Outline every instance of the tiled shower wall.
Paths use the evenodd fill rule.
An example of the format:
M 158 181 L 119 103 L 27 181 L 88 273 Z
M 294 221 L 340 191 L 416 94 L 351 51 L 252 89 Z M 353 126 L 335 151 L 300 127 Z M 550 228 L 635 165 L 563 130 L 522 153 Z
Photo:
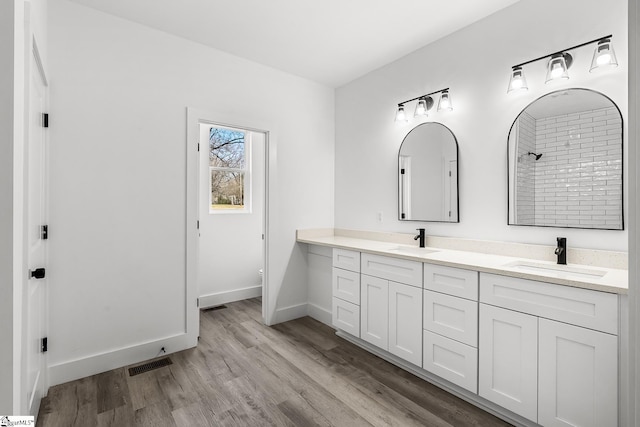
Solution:
M 622 227 L 622 144 L 621 119 L 615 107 L 599 109 L 535 120 L 535 152 L 543 154 L 539 161 L 535 161 L 533 156 L 528 156 L 534 168 L 534 221 L 535 225 L 560 226 L 577 226 L 587 228 L 607 228 L 616 229 Z M 523 213 L 523 221 L 527 221 L 531 212 Z M 527 200 L 531 197 L 526 191 L 523 199 Z M 524 159 L 518 164 L 523 165 Z M 528 124 L 528 118 L 523 121 Z M 523 206 L 528 206 L 526 200 Z
M 535 225 L 535 162 L 534 157 L 527 154 L 530 152 L 535 152 L 536 123 L 534 118 L 523 111 L 517 123 L 518 128 L 517 132 L 518 144 L 516 169 L 517 177 L 516 182 L 517 200 L 516 204 L 517 220 L 517 224 L 524 225 Z

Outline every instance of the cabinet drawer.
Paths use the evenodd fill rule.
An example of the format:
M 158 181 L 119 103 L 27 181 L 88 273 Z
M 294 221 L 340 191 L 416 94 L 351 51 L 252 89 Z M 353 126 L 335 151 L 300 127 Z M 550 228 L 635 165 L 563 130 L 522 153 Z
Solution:
M 360 304 L 360 273 L 333 267 L 332 272 L 332 277 L 333 297 L 336 297 L 352 303 L 358 305 Z
M 360 336 L 360 306 L 345 301 L 338 298 L 333 298 L 332 311 L 332 320 L 333 326 L 357 337 Z
M 441 336 L 428 331 L 424 331 L 423 369 L 433 373 L 473 393 L 477 393 L 477 367 L 478 353 L 476 348 L 461 343 Z
M 455 340 L 473 347 L 477 347 L 478 317 L 478 304 L 477 302 L 426 290 L 424 292 L 424 304 L 423 325 L 425 329 Z
M 516 278 L 485 273 L 480 274 L 480 301 L 486 303 L 538 316 L 605 332 L 618 335 L 618 298 L 616 294 L 612 294 L 584 289 Z
M 414 286 L 422 287 L 422 263 L 420 262 L 363 253 L 361 260 L 361 271 L 364 274 Z
M 336 267 L 356 272 L 360 272 L 360 252 L 342 249 L 334 248 L 333 251 L 333 267 Z
M 459 297 L 477 301 L 478 299 L 478 271 L 473 271 L 450 267 L 428 264 L 424 264 L 424 288 L 435 291 Z

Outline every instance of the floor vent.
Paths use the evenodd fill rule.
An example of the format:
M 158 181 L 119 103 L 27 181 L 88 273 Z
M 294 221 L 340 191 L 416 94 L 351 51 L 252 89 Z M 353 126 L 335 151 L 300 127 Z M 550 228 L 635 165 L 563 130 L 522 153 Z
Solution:
M 228 307 L 225 305 L 218 305 L 220 306 L 216 306 L 203 309 L 202 311 L 210 311 L 224 309 Z
M 143 364 L 135 367 L 129 368 L 129 375 L 132 376 L 138 375 L 149 371 L 157 369 L 162 367 L 171 365 L 172 361 L 167 357 L 160 359 Z

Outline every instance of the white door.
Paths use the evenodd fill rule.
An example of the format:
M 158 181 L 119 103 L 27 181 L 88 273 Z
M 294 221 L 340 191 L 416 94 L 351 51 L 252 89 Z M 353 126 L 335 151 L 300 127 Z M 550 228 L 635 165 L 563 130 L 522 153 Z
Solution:
M 360 337 L 364 340 L 381 348 L 387 351 L 388 347 L 388 281 L 376 277 L 365 275 L 361 275 L 361 333 Z
M 583 427 L 614 426 L 618 425 L 617 415 L 618 407 L 617 358 L 618 341 L 616 336 L 546 319 L 539 319 L 539 424 L 546 426 L 578 426 Z
M 533 316 L 480 303 L 479 342 L 479 395 L 515 413 L 535 422 L 537 421 L 538 339 L 538 318 Z
M 45 278 L 39 278 L 46 266 L 47 256 L 43 228 L 46 224 L 47 211 L 46 207 L 47 169 L 47 153 L 43 115 L 46 105 L 46 90 L 45 81 L 33 53 L 31 57 L 30 73 L 27 154 L 27 260 L 29 275 L 24 292 L 23 309 L 26 314 L 23 361 L 26 367 L 26 381 L 25 388 L 29 413 L 33 415 L 37 414 L 41 400 L 45 392 L 45 364 L 42 343 L 45 332 L 46 270 L 44 272 Z
M 422 338 L 423 332 L 422 309 L 423 289 L 394 282 L 389 282 L 389 352 L 410 362 L 418 366 L 422 366 Z

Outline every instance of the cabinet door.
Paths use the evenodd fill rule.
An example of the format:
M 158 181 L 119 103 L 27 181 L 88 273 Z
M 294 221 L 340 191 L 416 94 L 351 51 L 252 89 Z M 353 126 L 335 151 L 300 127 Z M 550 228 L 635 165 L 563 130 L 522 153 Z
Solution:
M 538 338 L 538 318 L 533 316 L 480 303 L 479 362 L 479 395 L 503 407 L 532 421 L 537 422 Z
M 618 369 L 617 356 L 618 342 L 616 336 L 545 319 L 539 319 L 539 424 L 546 426 L 618 426 L 617 414 L 618 404 L 617 394 L 618 386 L 617 381 Z
M 414 364 L 420 366 L 422 365 L 422 289 L 411 286 L 393 282 L 389 282 L 389 352 Z
M 361 275 L 361 333 L 360 338 L 385 350 L 389 349 L 388 348 L 388 281 L 380 278 L 365 275 Z

